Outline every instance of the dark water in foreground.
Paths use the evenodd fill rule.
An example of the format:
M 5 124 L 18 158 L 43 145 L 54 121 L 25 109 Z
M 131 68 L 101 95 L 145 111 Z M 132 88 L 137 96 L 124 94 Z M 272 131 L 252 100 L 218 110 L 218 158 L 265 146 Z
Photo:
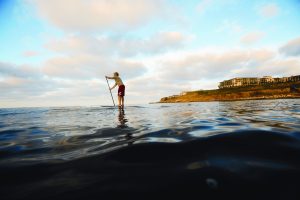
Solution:
M 127 106 L 123 112 L 113 108 L 104 106 L 92 107 L 32 108 L 16 109 L 0 109 L 0 199 L 111 199 L 116 198 L 135 199 L 180 197 L 184 199 L 217 199 L 224 198 L 249 199 L 300 199 L 300 100 L 265 100 L 263 101 L 248 101 L 172 104 L 159 104 L 139 106 Z

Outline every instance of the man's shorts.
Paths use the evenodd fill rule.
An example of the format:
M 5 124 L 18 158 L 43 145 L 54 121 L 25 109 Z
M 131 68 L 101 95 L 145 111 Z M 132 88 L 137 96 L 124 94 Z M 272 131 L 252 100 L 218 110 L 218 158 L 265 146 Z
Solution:
M 118 89 L 118 96 L 125 96 L 125 85 L 120 85 Z

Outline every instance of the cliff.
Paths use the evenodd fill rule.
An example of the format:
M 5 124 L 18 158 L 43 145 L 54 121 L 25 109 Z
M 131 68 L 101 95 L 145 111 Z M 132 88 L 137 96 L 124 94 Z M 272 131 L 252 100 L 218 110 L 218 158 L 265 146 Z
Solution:
M 165 103 L 188 102 L 194 102 L 217 101 L 226 101 L 239 100 L 262 99 L 266 99 L 289 98 L 300 98 L 300 82 L 287 83 L 253 86 L 241 87 L 229 88 L 210 90 L 203 90 L 186 92 L 185 94 L 181 95 L 175 95 L 168 97 L 161 98 L 160 103 Z

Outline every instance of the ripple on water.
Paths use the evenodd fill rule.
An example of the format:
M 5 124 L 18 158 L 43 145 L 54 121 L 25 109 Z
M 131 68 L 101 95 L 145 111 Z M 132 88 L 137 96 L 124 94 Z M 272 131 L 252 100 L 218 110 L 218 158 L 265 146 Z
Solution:
M 274 100 L 272 101 L 251 101 L 229 102 L 190 103 L 186 104 L 158 104 L 126 107 L 124 111 L 119 110 L 115 107 L 109 106 L 79 107 L 35 108 L 21 109 L 0 109 L 0 146 L 7 152 L 22 152 L 22 156 L 33 157 L 37 159 L 38 155 L 43 159 L 56 157 L 56 159 L 63 155 L 73 155 L 69 157 L 75 158 L 77 152 L 79 156 L 88 156 L 90 152 L 96 153 L 102 152 L 106 149 L 112 149 L 125 146 L 130 143 L 131 145 L 150 142 L 169 143 L 176 143 L 185 142 L 208 136 L 219 135 L 240 130 L 263 130 L 281 132 L 300 132 L 300 105 L 299 100 L 278 101 Z M 34 150 L 33 154 L 26 150 Z M 50 151 L 43 151 L 44 147 Z M 11 156 L 17 156 L 12 153 Z

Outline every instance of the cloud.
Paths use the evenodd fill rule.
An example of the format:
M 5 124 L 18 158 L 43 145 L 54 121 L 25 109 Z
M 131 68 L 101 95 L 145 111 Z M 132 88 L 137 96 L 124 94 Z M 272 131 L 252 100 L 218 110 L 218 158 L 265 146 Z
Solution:
M 127 98 L 130 98 L 130 102 L 153 102 L 157 101 L 162 97 L 170 95 L 178 94 L 179 92 L 187 90 L 192 88 L 191 87 L 190 82 L 187 82 L 179 84 L 169 79 L 162 79 L 161 77 L 151 74 L 147 74 L 149 75 L 139 77 L 126 81 Z
M 163 16 L 168 9 L 164 0 L 108 0 L 63 0 L 65 1 L 57 0 L 29 0 L 36 7 L 39 14 L 56 26 L 64 30 L 71 31 L 88 31 L 108 29 L 114 29 L 121 30 L 140 26 L 159 16 Z
M 180 48 L 184 48 L 185 44 L 192 39 L 192 36 L 183 34 L 183 33 L 175 31 L 169 31 L 167 32 L 159 32 L 149 37 L 144 39 L 128 40 L 124 40 L 121 42 L 119 44 L 120 53 L 126 56 L 130 56 L 139 54 L 146 55 L 157 54 L 164 53 L 170 50 L 175 50 Z
M 290 41 L 286 44 L 282 46 L 279 50 L 279 52 L 287 56 L 299 56 L 300 54 L 300 37 L 295 39 L 294 39 Z
M 22 101 L 28 98 L 33 98 L 42 94 L 48 91 L 52 91 L 57 89 L 57 84 L 50 80 L 39 78 L 34 79 L 24 78 L 12 76 L 6 76 L 8 77 L 1 78 L 0 81 L 0 93 L 4 95 L 0 95 L 0 100 L 7 99 L 13 99 L 18 101 Z
M 128 79 L 140 76 L 146 73 L 147 69 L 145 65 L 141 62 L 140 62 L 133 60 L 125 59 L 121 59 L 116 62 L 116 65 L 111 68 L 113 71 L 117 71 L 121 74 L 119 75 L 127 79 Z
M 184 47 L 184 43 L 192 38 L 192 37 L 188 35 L 184 35 L 183 33 L 174 31 L 172 32 L 160 32 L 156 35 L 155 35 L 151 38 L 150 39 L 145 41 L 143 47 L 145 50 L 152 53 L 157 52 L 163 52 L 169 49 L 175 49 Z
M 133 60 L 119 59 L 107 59 L 103 57 L 99 56 L 90 55 L 84 54 L 79 54 L 75 56 L 69 56 L 59 57 L 53 58 L 47 61 L 43 67 L 42 70 L 47 76 L 60 78 L 75 79 L 83 80 L 84 79 L 103 78 L 107 74 L 117 71 L 121 73 L 121 74 L 125 74 L 124 78 L 130 78 L 141 75 L 146 72 L 146 67 L 141 63 L 137 62 Z
M 207 10 L 212 9 L 215 11 L 220 11 L 221 9 L 224 13 L 224 8 L 230 8 L 236 5 L 239 2 L 236 0 L 225 0 L 227 1 L 219 0 L 202 0 L 197 4 L 196 9 L 198 12 L 199 13 L 205 13 Z
M 118 71 L 128 89 L 127 94 L 130 94 L 130 101 L 134 102 L 142 100 L 141 96 L 141 92 L 149 91 L 146 99 L 153 100 L 154 95 L 150 91 L 159 91 L 162 93 L 156 93 L 163 95 L 163 89 L 168 87 L 166 83 L 164 87 L 160 86 L 161 81 L 157 82 L 153 85 L 153 78 L 148 71 L 151 70 L 151 66 L 147 66 L 143 59 L 139 59 L 133 56 L 143 55 L 151 59 L 154 55 L 184 48 L 184 44 L 191 39 L 191 36 L 175 31 L 169 31 L 165 32 L 159 32 L 148 37 L 144 38 L 134 37 L 129 38 L 116 36 L 101 35 L 95 36 L 87 34 L 74 34 L 68 35 L 61 39 L 52 40 L 47 43 L 46 47 L 59 55 L 45 61 L 41 66 L 41 73 L 49 79 L 55 82 L 56 90 L 45 91 L 38 99 L 52 99 L 53 102 L 64 101 L 72 96 L 78 100 L 89 98 L 89 102 L 93 102 L 92 98 L 96 91 L 98 96 L 94 96 L 94 103 L 100 95 L 105 95 L 107 91 L 100 91 L 99 86 L 106 89 L 106 85 L 100 85 L 100 82 L 105 81 L 104 75 L 112 75 L 113 72 Z M 89 80 L 99 80 L 97 88 L 88 86 Z M 140 86 L 136 87 L 129 83 L 135 80 L 142 80 L 138 83 Z M 150 80 L 148 84 L 143 80 L 147 74 Z M 178 88 L 175 84 L 171 92 Z M 90 87 L 85 90 L 84 87 Z M 156 94 L 156 98 L 160 98 Z M 63 98 L 60 96 L 68 96 Z
M 271 4 L 267 4 L 261 7 L 259 11 L 259 12 L 261 16 L 269 18 L 274 17 L 278 15 L 280 10 L 278 6 L 276 4 L 272 3 Z
M 3 77 L 10 76 L 22 78 L 35 78 L 41 75 L 40 71 L 38 68 L 26 65 L 22 65 L 18 66 L 10 63 L 1 62 L 0 60 L 0 78 L 1 76 Z
M 286 76 L 297 75 L 300 67 L 300 59 L 296 58 L 288 59 L 280 56 L 276 50 L 264 48 L 251 48 L 243 49 L 227 48 L 223 49 L 219 48 L 202 48 L 197 50 L 173 52 L 165 55 L 158 56 L 153 63 L 152 67 L 155 72 L 152 76 L 152 78 L 157 84 L 157 88 L 161 87 L 163 90 L 157 89 L 158 92 L 162 93 L 162 96 L 177 94 L 181 91 L 188 90 L 211 89 L 217 88 L 219 82 L 228 79 L 236 77 L 260 77 L 268 75 L 281 77 Z M 165 86 L 169 85 L 169 89 L 164 87 Z M 173 92 L 167 92 L 170 90 Z
M 181 85 L 182 84 L 188 88 L 188 83 L 193 90 L 202 89 L 208 89 L 217 88 L 218 82 L 235 77 L 260 77 L 268 75 L 276 77 L 298 75 L 300 67 L 300 59 L 296 57 L 289 58 L 280 56 L 276 50 L 264 48 L 230 49 L 208 48 L 206 49 L 195 50 L 188 52 L 182 52 L 172 53 L 158 58 L 156 62 L 162 64 L 154 69 L 157 71 L 156 76 L 160 80 L 164 80 L 171 84 Z
M 191 81 L 215 79 L 224 79 L 225 76 L 236 76 L 236 70 L 246 68 L 251 68 L 254 72 L 257 67 L 269 61 L 276 58 L 276 52 L 266 49 L 253 49 L 249 50 L 239 49 L 233 49 L 225 51 L 221 51 L 217 49 L 204 49 L 202 50 L 185 54 L 183 53 L 175 55 L 171 55 L 167 57 L 161 59 L 162 66 L 156 71 L 161 71 L 157 74 L 164 79 L 172 80 L 178 83 L 183 83 L 187 81 Z
M 232 35 L 232 34 L 241 33 L 243 29 L 241 25 L 236 21 L 230 20 L 223 20 L 222 23 L 216 30 L 217 33 L 221 32 L 225 32 L 225 31 Z
M 300 64 L 300 60 L 298 59 L 283 59 L 285 60 L 279 59 L 275 59 L 275 58 L 265 62 L 259 63 L 259 65 L 255 65 L 250 67 L 246 67 L 235 70 L 235 71 L 231 74 L 236 76 L 234 77 L 240 76 L 244 77 L 249 76 L 260 77 L 268 75 L 268 76 L 281 77 L 285 76 L 298 75 L 299 73 Z
M 83 105 L 85 99 L 86 101 L 88 98 L 90 103 L 106 92 L 106 83 L 102 80 L 97 79 L 81 80 L 74 80 L 62 79 L 55 77 L 50 77 L 45 75 L 34 67 L 21 65 L 17 65 L 1 62 L 0 63 L 0 93 L 2 94 L 0 97 L 0 106 L 3 107 L 22 106 L 29 105 L 33 106 L 62 105 L 80 105 L 79 99 Z M 73 103 L 68 103 L 71 99 Z
M 14 74 L 15 70 L 13 69 L 17 68 L 13 65 L 8 63 L 0 62 L 0 73 L 1 71 L 0 75 L 7 75 Z
M 46 44 L 47 48 L 53 51 L 61 53 L 73 54 L 84 53 L 94 55 L 104 55 L 109 56 L 113 55 L 122 56 L 134 56 L 140 54 L 155 54 L 162 53 L 166 51 L 180 48 L 184 47 L 186 43 L 192 39 L 192 36 L 176 31 L 168 31 L 166 32 L 159 32 L 151 36 L 144 38 L 128 38 L 120 36 L 119 37 L 113 36 L 107 36 L 103 35 L 99 36 L 81 35 L 71 35 L 59 40 L 52 40 Z
M 0 92 L 6 94 L 0 96 L 0 107 L 33 106 L 55 106 L 94 105 L 98 105 L 100 100 L 102 103 L 109 102 L 110 99 L 107 92 L 107 87 L 106 83 L 96 80 L 76 80 L 68 81 L 60 79 L 60 80 L 37 79 L 31 80 L 20 80 L 13 78 L 8 78 L 4 80 L 0 80 Z
M 196 6 L 196 10 L 201 13 L 202 12 L 204 12 L 208 7 L 212 5 L 213 1 L 214 0 L 203 0 Z
M 245 35 L 240 39 L 240 42 L 245 45 L 250 45 L 255 43 L 261 40 L 265 35 L 265 33 L 258 31 L 254 32 L 252 32 Z
M 73 79 L 83 79 L 94 78 L 99 75 L 98 69 L 101 69 L 103 65 L 107 65 L 106 64 L 100 57 L 85 55 L 77 55 L 76 57 L 74 56 L 69 56 L 57 57 L 50 59 L 46 62 L 42 68 L 43 73 L 51 77 L 55 77 Z
M 34 57 L 38 55 L 40 53 L 36 51 L 27 50 L 29 51 L 24 51 L 22 55 L 25 57 Z
M 298 59 L 293 58 L 289 58 L 287 59 L 281 60 L 277 60 L 275 59 L 267 63 L 263 66 L 261 67 L 262 69 L 261 71 L 269 74 L 275 76 L 284 76 L 299 75 L 300 64 L 300 60 Z
M 52 39 L 44 46 L 48 49 L 58 53 L 73 55 L 75 54 L 82 53 L 96 55 L 109 55 L 113 53 L 118 50 L 118 46 L 116 46 L 121 39 L 122 38 L 116 38 L 105 36 L 101 36 L 97 37 L 89 35 L 81 34 L 77 35 L 65 35 L 64 38 L 58 39 Z
M 253 48 L 241 49 L 227 48 L 223 49 L 219 48 L 203 48 L 196 50 L 185 50 L 170 52 L 158 55 L 154 55 L 144 58 L 134 58 L 130 59 L 116 58 L 108 60 L 104 57 L 87 54 L 76 54 L 76 56 L 67 55 L 50 59 L 45 64 L 43 69 L 35 75 L 35 78 L 30 77 L 31 73 L 23 73 L 23 67 L 5 63 L 0 63 L 0 91 L 3 95 L 0 98 L 0 104 L 9 106 L 10 99 L 15 101 L 18 106 L 16 99 L 21 99 L 29 105 L 31 100 L 37 105 L 96 105 L 98 101 L 102 104 L 110 103 L 110 98 L 105 80 L 103 75 L 109 75 L 115 71 L 119 71 L 122 78 L 126 86 L 126 101 L 133 103 L 156 101 L 165 96 L 176 94 L 182 91 L 188 90 L 209 89 L 217 88 L 218 82 L 234 77 L 257 76 L 271 75 L 274 76 L 285 76 L 296 75 L 300 66 L 300 59 L 296 57 L 289 58 L 280 56 L 274 49 L 257 49 Z M 72 104 L 68 103 L 72 100 Z
M 69 80 L 59 79 L 61 80 L 56 80 L 55 82 L 58 88 L 56 90 L 50 91 L 45 91 L 45 93 L 41 95 L 40 94 L 40 98 L 47 99 L 51 98 L 52 99 L 59 98 L 59 97 L 65 100 L 71 98 L 82 98 L 97 97 L 103 93 L 107 86 L 103 81 L 95 79 L 85 80 Z

